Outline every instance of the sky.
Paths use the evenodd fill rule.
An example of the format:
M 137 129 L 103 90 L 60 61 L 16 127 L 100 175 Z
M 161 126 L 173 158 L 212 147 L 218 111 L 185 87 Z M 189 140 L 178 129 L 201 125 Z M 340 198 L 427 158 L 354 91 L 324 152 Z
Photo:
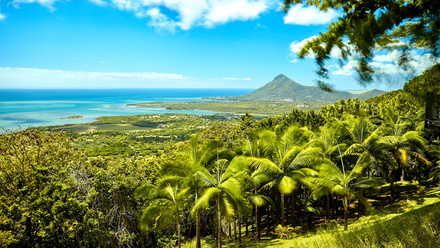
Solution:
M 317 68 L 312 55 L 300 60 L 297 55 L 300 47 L 309 39 L 326 31 L 327 26 L 341 16 L 341 12 L 334 10 L 324 13 L 311 6 L 295 5 L 286 13 L 281 11 L 281 0 L 68 0 L 0 0 L 0 88 L 43 88 L 167 88 L 258 88 L 272 80 L 276 75 L 283 74 L 302 85 L 315 85 L 318 78 L 314 73 Z M 345 67 L 339 68 L 336 50 L 328 64 L 330 71 L 330 83 L 338 90 L 367 90 L 375 88 L 385 90 L 399 89 L 413 75 L 403 74 L 397 65 L 398 51 L 377 54 L 372 62 L 375 69 L 384 75 L 382 80 L 374 82 L 366 87 L 360 85 L 356 79 L 354 61 L 349 61 Z M 416 57 L 414 62 L 419 74 L 433 64 L 426 61 L 426 55 Z

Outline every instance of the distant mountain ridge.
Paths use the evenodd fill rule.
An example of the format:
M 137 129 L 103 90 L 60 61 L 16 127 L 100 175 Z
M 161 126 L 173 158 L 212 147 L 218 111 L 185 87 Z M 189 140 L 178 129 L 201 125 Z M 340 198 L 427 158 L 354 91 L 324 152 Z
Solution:
M 256 90 L 242 96 L 228 97 L 229 100 L 252 101 L 281 101 L 304 102 L 334 102 L 342 99 L 357 98 L 364 100 L 386 93 L 387 92 L 375 89 L 359 94 L 354 94 L 349 92 L 343 91 L 326 92 L 315 86 L 305 86 L 295 82 L 289 78 L 282 74 L 277 76 L 270 82 Z

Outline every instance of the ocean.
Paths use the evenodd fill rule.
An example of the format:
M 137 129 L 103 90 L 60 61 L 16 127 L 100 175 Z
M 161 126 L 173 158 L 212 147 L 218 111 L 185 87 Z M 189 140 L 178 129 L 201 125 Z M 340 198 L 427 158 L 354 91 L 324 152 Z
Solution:
M 126 106 L 126 104 L 135 103 L 165 101 L 181 102 L 200 101 L 207 101 L 201 98 L 208 97 L 235 96 L 251 93 L 252 89 L 68 89 L 0 89 L 0 127 L 12 130 L 21 128 L 56 125 L 87 123 L 93 122 L 97 117 L 104 116 L 113 116 L 147 114 L 182 113 L 200 115 L 206 115 L 213 114 L 216 112 L 198 110 L 186 111 L 181 111 L 169 110 L 158 108 L 139 108 Z M 75 119 L 64 119 L 70 116 L 82 116 L 85 118 Z

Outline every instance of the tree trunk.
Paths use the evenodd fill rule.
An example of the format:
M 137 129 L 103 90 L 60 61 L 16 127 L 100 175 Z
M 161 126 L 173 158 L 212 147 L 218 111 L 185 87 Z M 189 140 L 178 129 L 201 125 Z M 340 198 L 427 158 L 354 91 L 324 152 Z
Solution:
M 218 223 L 217 228 L 217 248 L 222 248 L 221 225 L 221 219 L 220 202 L 219 204 L 220 199 L 221 198 L 217 197 L 217 219 Z
M 245 216 L 244 220 L 245 218 L 245 234 L 247 237 L 249 233 L 248 226 L 248 216 Z
M 344 205 L 343 203 L 344 207 L 344 230 L 347 230 L 348 228 L 348 222 L 347 218 L 348 210 L 348 197 L 346 196 L 344 196 Z
M 389 174 L 390 174 L 390 198 L 391 202 L 394 202 L 395 197 L 395 193 L 394 178 L 394 174 L 392 170 L 391 170 Z
M 293 190 L 291 199 L 292 201 L 292 206 L 291 221 L 292 226 L 296 225 L 295 224 L 295 190 L 294 192 Z
M 364 208 L 365 210 L 365 207 L 360 198 L 358 198 L 358 218 L 361 218 L 359 217 L 365 214 Z M 364 197 L 365 193 L 365 191 L 363 188 L 360 192 L 361 197 Z
M 177 211 L 177 215 L 178 221 L 177 219 L 178 233 L 178 247 L 181 248 L 181 231 L 180 218 L 180 214 L 178 209 Z
M 248 220 L 248 216 L 244 216 L 244 224 L 246 227 L 246 231 L 245 235 L 248 236 L 249 234 Z
M 284 226 L 285 226 L 285 216 L 284 201 L 284 195 L 285 194 L 281 193 L 281 225 Z
M 338 215 L 337 217 L 337 200 L 335 204 L 335 197 L 336 196 L 332 195 L 332 206 L 333 214 L 332 212 L 334 219 L 337 219 Z
M 260 226 L 261 226 L 260 222 L 261 220 L 259 211 L 259 207 L 257 206 L 254 208 L 256 209 L 255 213 L 256 217 L 256 239 L 259 240 L 260 240 Z
M 237 241 L 237 229 L 236 220 L 237 222 L 236 218 L 236 214 L 234 214 L 234 240 Z
M 199 210 L 197 210 L 196 217 L 196 248 L 201 248 L 201 237 L 200 214 Z M 195 199 L 197 203 L 198 195 L 198 188 L 196 188 L 196 189 Z
M 259 240 L 260 240 L 261 234 L 260 236 L 261 228 L 261 219 L 259 207 L 256 205 L 255 204 L 255 209 L 256 209 L 255 213 L 256 219 L 256 239 Z M 256 186 L 255 189 L 255 194 L 257 194 L 258 190 Z
M 401 169 L 401 174 L 400 181 L 403 182 L 404 181 L 405 173 L 405 167 L 402 166 Z
M 232 238 L 232 229 L 231 224 L 232 223 L 228 222 L 228 234 L 229 238 Z
M 251 218 L 251 230 L 252 232 L 256 230 L 255 226 L 254 225 L 254 219 L 252 215 L 250 216 Z
M 215 215 L 217 214 L 214 214 L 213 219 L 213 228 L 214 234 L 213 232 L 213 237 L 217 237 L 217 229 L 218 225 L 216 221 L 217 216 Z
M 267 223 L 266 235 L 269 235 L 270 233 L 270 205 L 268 205 L 267 208 L 266 225 Z
M 329 193 L 327 193 L 326 198 L 326 218 L 328 222 L 330 219 L 330 204 Z
M 241 228 L 242 217 L 240 213 L 238 214 L 239 218 L 238 222 L 239 236 L 239 242 L 241 245 L 241 240 L 242 242 L 241 237 L 242 237 Z

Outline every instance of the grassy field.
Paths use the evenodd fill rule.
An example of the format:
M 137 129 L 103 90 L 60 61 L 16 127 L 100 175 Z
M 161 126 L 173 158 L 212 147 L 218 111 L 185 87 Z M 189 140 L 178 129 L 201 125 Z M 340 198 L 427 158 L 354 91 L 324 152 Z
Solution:
M 275 235 L 267 236 L 263 236 L 260 242 L 255 241 L 252 237 L 243 237 L 241 246 L 235 239 L 225 238 L 223 247 L 249 247 L 258 248 L 262 247 L 275 248 L 291 248 L 302 247 L 306 248 L 319 247 L 325 248 L 348 247 L 416 247 L 440 247 L 440 187 L 431 188 L 426 191 L 424 187 L 419 186 L 417 195 L 403 195 L 400 200 L 392 204 L 385 206 L 380 210 L 373 210 L 372 214 L 357 219 L 350 222 L 348 231 L 344 231 L 342 223 L 333 221 L 331 228 L 321 227 L 315 232 L 304 234 L 299 234 L 295 237 L 290 239 L 279 239 Z M 215 247 L 215 240 L 212 236 L 203 240 L 204 247 Z M 190 241 L 183 246 L 188 248 L 194 247 L 194 241 Z

